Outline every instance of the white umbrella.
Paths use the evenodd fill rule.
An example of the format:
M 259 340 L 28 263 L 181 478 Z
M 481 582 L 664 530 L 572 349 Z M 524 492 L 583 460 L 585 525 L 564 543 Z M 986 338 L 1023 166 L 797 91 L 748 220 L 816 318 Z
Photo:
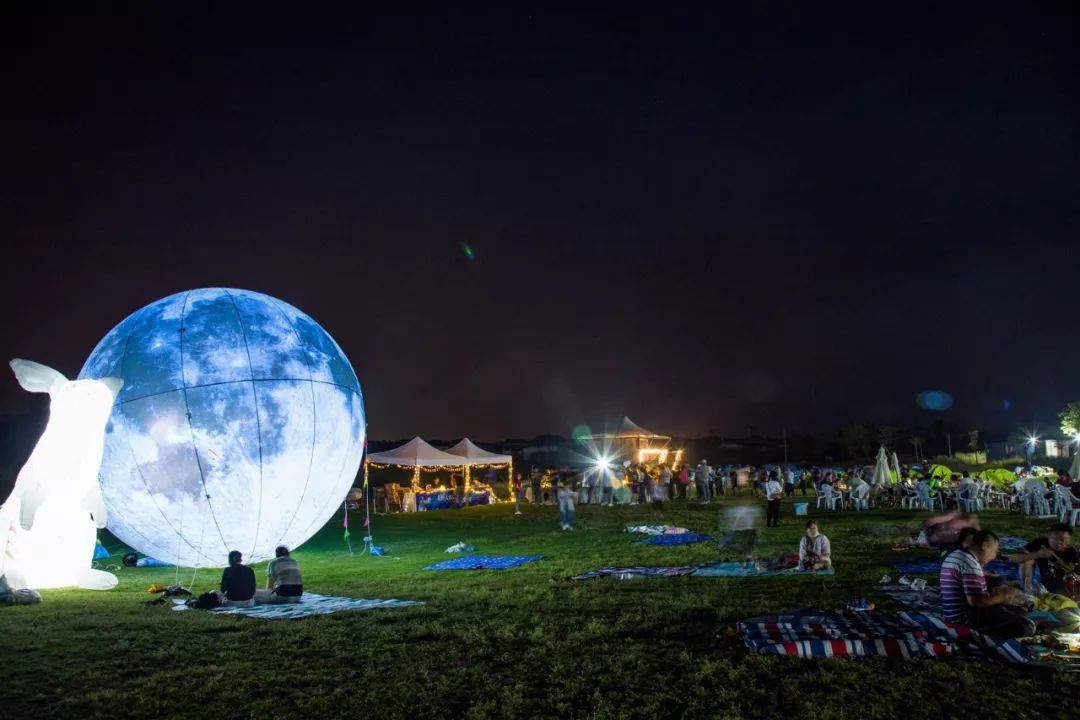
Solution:
M 900 465 L 895 450 L 892 454 L 892 464 L 895 475 L 896 482 L 900 483 L 901 479 Z
M 883 445 L 878 452 L 872 477 L 871 484 L 879 487 L 887 485 L 891 482 L 891 476 L 889 472 L 889 464 L 887 452 Z

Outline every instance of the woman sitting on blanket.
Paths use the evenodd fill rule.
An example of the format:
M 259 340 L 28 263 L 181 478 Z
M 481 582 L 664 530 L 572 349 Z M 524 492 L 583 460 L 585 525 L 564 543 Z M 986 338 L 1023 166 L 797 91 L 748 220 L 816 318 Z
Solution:
M 799 569 L 809 571 L 827 570 L 831 568 L 831 545 L 827 537 L 819 532 L 817 522 L 810 519 L 806 524 L 806 532 L 800 541 L 798 554 L 799 558 Z

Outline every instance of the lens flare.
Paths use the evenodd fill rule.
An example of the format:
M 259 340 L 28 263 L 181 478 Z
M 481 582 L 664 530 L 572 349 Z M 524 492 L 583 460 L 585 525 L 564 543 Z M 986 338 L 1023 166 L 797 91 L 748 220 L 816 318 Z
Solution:
M 953 404 L 953 398 L 946 392 L 938 390 L 927 390 L 922 392 L 917 396 L 916 401 L 920 408 L 935 411 L 943 411 L 949 409 Z

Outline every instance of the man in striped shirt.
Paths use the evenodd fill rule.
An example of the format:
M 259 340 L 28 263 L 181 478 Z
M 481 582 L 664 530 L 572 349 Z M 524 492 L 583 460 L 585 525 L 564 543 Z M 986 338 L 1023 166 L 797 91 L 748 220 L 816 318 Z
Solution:
M 942 613 L 946 620 L 963 624 L 990 635 L 1002 637 L 1024 637 L 1034 634 L 1035 625 L 1016 604 L 1021 594 L 1018 588 L 1011 586 L 998 587 L 993 593 L 989 591 L 983 567 L 997 556 L 999 545 L 997 536 L 989 530 L 978 530 L 968 536 L 964 546 L 953 551 L 943 561 L 940 573 Z

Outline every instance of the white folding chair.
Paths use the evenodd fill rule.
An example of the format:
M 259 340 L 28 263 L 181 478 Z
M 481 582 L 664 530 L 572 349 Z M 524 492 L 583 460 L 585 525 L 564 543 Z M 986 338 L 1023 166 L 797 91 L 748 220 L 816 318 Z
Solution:
M 1023 498 L 1023 505 L 1024 515 L 1043 516 L 1051 514 L 1050 506 L 1044 492 L 1036 490 L 1034 491 L 1025 491 Z
M 1067 523 L 1074 528 L 1080 519 L 1080 502 L 1074 497 L 1069 488 L 1059 485 L 1055 485 L 1055 511 L 1059 516 L 1061 523 Z
M 975 484 L 968 484 L 957 492 L 957 505 L 961 511 L 970 512 L 977 512 L 980 510 L 979 489 Z

